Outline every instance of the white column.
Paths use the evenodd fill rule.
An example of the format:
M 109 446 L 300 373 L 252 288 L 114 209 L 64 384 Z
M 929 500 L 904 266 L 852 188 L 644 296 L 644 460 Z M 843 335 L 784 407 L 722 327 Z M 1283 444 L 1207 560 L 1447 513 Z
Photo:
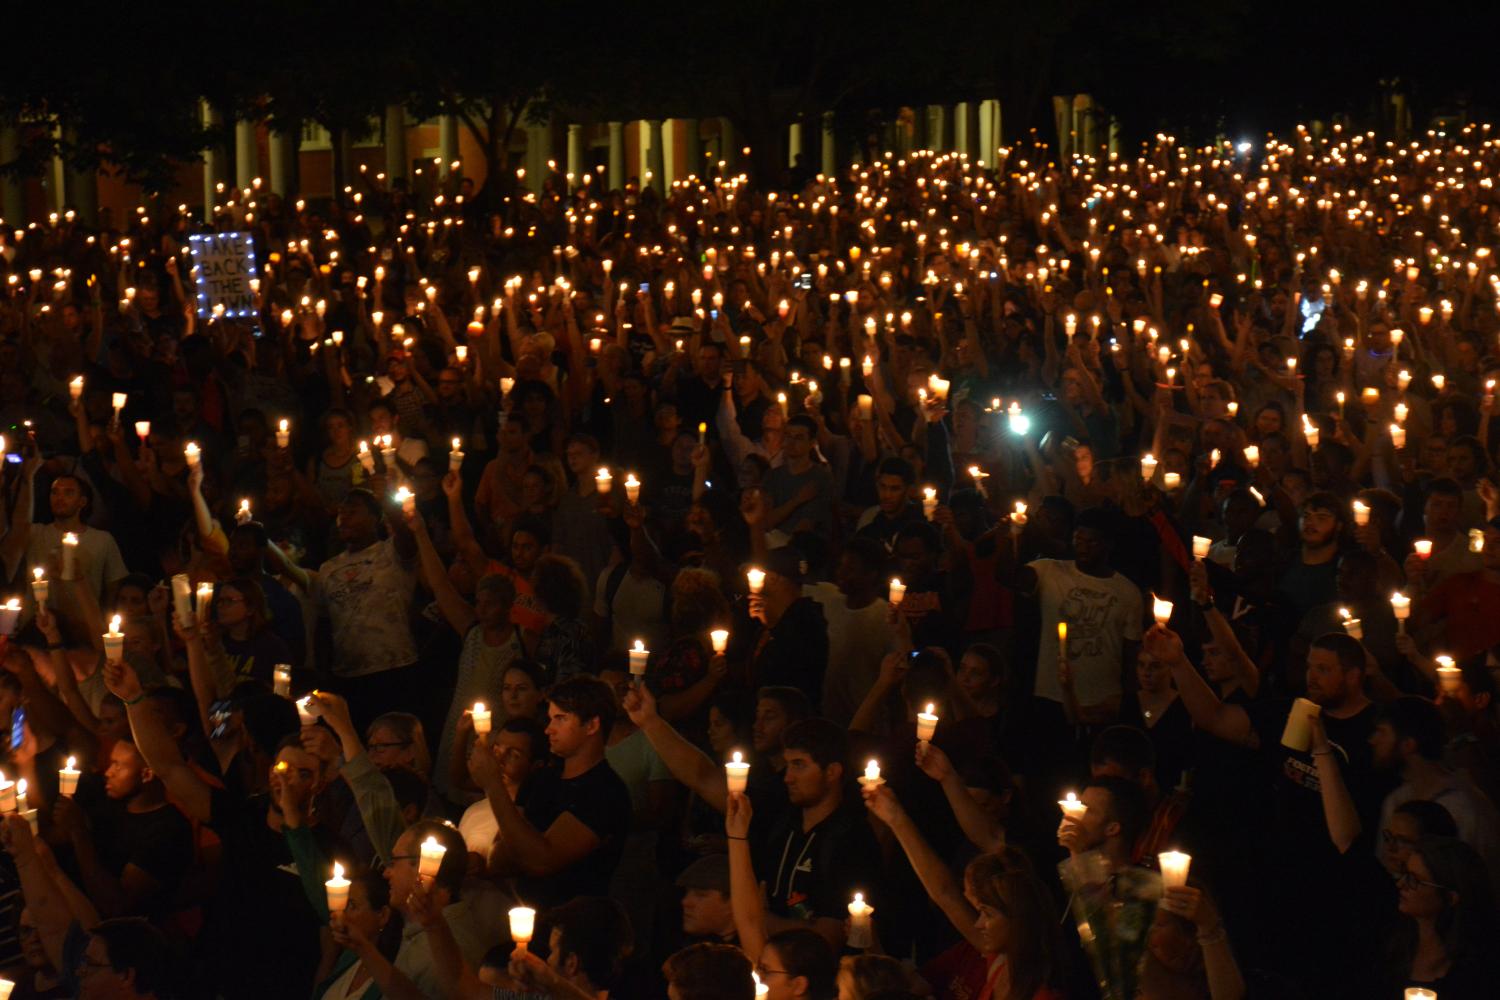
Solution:
M 1073 117 L 1075 136 L 1074 151 L 1088 155 L 1097 155 L 1096 140 L 1097 135 L 1094 100 L 1090 94 L 1077 94 L 1073 101 Z
M 438 171 L 439 180 L 448 181 L 451 163 L 459 158 L 458 118 L 453 115 L 442 115 L 439 119 L 439 157 L 441 161 Z
M 954 152 L 972 155 L 972 130 L 970 126 L 970 119 L 972 106 L 970 102 L 959 102 L 953 108 L 953 134 L 952 147 Z
M 235 184 L 242 189 L 250 187 L 253 179 L 257 175 L 259 162 L 257 143 L 257 124 L 253 121 L 237 121 L 235 128 L 236 163 Z
M 584 125 L 576 123 L 570 123 L 567 127 L 567 160 L 566 171 L 571 177 L 570 186 L 581 183 L 581 177 L 591 169 L 584 161 Z
M 802 122 L 798 121 L 792 123 L 789 127 L 787 151 L 787 167 L 795 167 L 797 158 L 804 151 L 804 126 Z
M 0 197 L 0 210 L 7 228 L 20 228 L 25 221 L 24 196 L 19 178 L 11 175 L 0 176 L 0 189 L 4 190 Z M 0 127 L 0 165 L 8 164 L 16 160 L 19 155 L 19 130 L 10 124 Z
M 663 189 L 669 188 L 671 184 L 681 176 L 677 161 L 681 153 L 676 137 L 677 129 L 677 119 L 668 119 L 663 122 L 659 132 L 661 136 L 663 176 Z
M 1118 157 L 1121 151 L 1122 131 L 1120 120 L 1112 115 L 1109 120 L 1108 141 L 1108 152 L 1111 157 Z
M 928 126 L 927 135 L 927 148 L 939 153 L 947 151 L 950 145 L 947 118 L 947 109 L 941 105 L 929 105 L 926 109 Z
M 206 221 L 212 218 L 213 206 L 220 200 L 216 185 L 224 179 L 224 158 L 221 137 L 222 118 L 218 111 L 205 99 L 200 102 L 201 125 L 211 133 L 210 142 L 203 152 L 203 183 L 204 217 Z
M 832 112 L 824 112 L 821 117 L 821 172 L 826 176 L 832 176 L 838 173 L 837 152 L 836 139 L 833 128 L 834 124 L 834 116 Z
M 610 121 L 608 125 L 609 146 L 608 171 L 605 180 L 605 189 L 623 188 L 626 176 L 625 163 L 625 148 L 624 131 L 625 123 L 620 121 Z
M 647 169 L 651 174 L 650 185 L 659 193 L 663 193 L 666 180 L 662 120 L 649 120 L 643 123 L 643 143 L 645 149 Z M 643 187 L 648 183 L 643 173 L 642 180 Z
M 990 99 L 979 103 L 978 146 L 977 158 L 989 167 L 997 163 L 997 148 L 999 144 L 998 126 L 998 100 Z
M 98 196 L 97 191 L 97 167 L 91 165 L 81 168 L 75 168 L 68 164 L 66 169 L 65 202 L 77 212 L 80 219 L 85 223 L 91 225 L 97 221 Z M 78 138 L 76 132 L 70 129 L 68 133 L 68 145 L 78 146 Z
M 291 157 L 295 155 L 298 137 L 288 135 L 273 129 L 268 134 L 269 176 L 270 190 L 284 198 L 290 194 L 294 172 L 291 168 Z
M 550 171 L 549 162 L 552 158 L 552 132 L 550 124 L 528 125 L 526 129 L 527 144 L 526 153 L 526 187 L 534 193 L 540 193 L 543 182 Z
M 683 124 L 683 132 L 681 160 L 685 167 L 684 179 L 688 176 L 704 177 L 705 173 L 705 161 L 702 142 L 700 121 L 694 117 L 687 119 L 677 119 Z
M 410 168 L 407 150 L 406 117 L 404 106 L 392 103 L 385 108 L 384 125 L 385 171 L 388 184 L 399 179 L 407 179 Z
M 728 117 L 720 117 L 720 145 L 721 153 L 719 158 L 725 163 L 724 172 L 727 176 L 736 172 L 740 161 L 740 147 L 733 123 Z
M 1073 125 L 1072 102 L 1068 97 L 1054 95 L 1053 100 L 1053 106 L 1057 137 L 1057 147 L 1059 160 L 1069 157 L 1072 153 L 1073 147 Z

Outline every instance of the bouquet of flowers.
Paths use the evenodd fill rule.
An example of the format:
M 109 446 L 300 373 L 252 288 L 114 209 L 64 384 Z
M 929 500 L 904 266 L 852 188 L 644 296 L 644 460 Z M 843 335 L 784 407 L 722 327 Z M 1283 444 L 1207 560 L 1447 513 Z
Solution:
M 1159 873 L 1133 867 L 1112 874 L 1108 861 L 1099 852 L 1089 852 L 1067 859 L 1058 866 L 1062 880 L 1070 895 L 1070 908 L 1077 925 L 1079 936 L 1092 965 L 1105 1000 L 1135 1000 L 1150 929 L 1163 890 Z

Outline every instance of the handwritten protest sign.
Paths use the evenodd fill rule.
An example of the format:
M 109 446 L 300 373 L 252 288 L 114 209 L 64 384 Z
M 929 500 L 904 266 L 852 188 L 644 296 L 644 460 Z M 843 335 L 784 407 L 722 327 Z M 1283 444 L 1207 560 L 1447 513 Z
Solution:
M 195 278 L 197 316 L 204 318 L 214 315 L 221 306 L 224 317 L 250 317 L 256 315 L 256 297 L 250 282 L 258 277 L 254 256 L 253 236 L 246 232 L 193 234 L 189 237 Z

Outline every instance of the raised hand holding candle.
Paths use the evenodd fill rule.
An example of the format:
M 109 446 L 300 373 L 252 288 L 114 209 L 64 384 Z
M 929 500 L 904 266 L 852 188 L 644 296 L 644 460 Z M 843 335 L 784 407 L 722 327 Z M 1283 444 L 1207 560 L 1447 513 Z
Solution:
M 1163 886 L 1169 888 L 1186 886 L 1191 860 L 1191 855 L 1178 851 L 1161 852 L 1158 857 Z
M 33 576 L 32 589 L 34 599 L 38 607 L 46 606 L 50 591 L 50 582 L 46 579 L 44 567 L 38 566 L 32 569 Z
M 343 913 L 347 906 L 351 883 L 344 875 L 344 869 L 340 863 L 334 862 L 332 869 L 332 877 L 325 882 L 328 910 L 331 916 L 337 916 Z
M 242 525 L 250 522 L 253 518 L 251 507 L 251 501 L 247 498 L 243 498 L 235 514 L 235 521 L 236 525 Z
M 1354 499 L 1352 505 L 1354 524 L 1361 527 L 1368 525 L 1370 520 L 1371 512 L 1371 508 L 1359 499 Z
M 710 632 L 711 645 L 712 649 L 715 654 L 722 654 L 726 652 L 729 635 L 729 631 L 724 629 L 715 629 Z
M 451 439 L 451 447 L 449 455 L 449 470 L 455 472 L 459 470 L 464 462 L 465 454 L 461 447 L 462 441 L 458 436 Z
M 906 585 L 898 578 L 891 578 L 888 599 L 892 608 L 898 608 L 904 600 L 906 592 Z
M 924 711 L 917 714 L 916 721 L 916 732 L 917 738 L 920 743 L 930 742 L 934 734 L 939 718 L 934 711 L 935 703 L 928 703 Z
M 64 767 L 59 770 L 59 794 L 65 797 L 72 797 L 76 792 L 77 786 L 81 773 L 76 767 L 76 757 L 70 755 L 66 760 Z
M 858 779 L 861 786 L 867 789 L 872 789 L 884 783 L 878 762 L 870 758 L 862 776 Z
M 484 735 L 492 731 L 492 713 L 483 701 L 474 702 L 470 712 L 475 734 Z
M 1169 620 L 1173 612 L 1173 602 L 1165 600 L 1154 594 L 1153 595 L 1153 615 L 1155 620 L 1158 625 L 1165 626 Z
M 977 465 L 972 465 L 968 467 L 967 472 L 974 481 L 976 489 L 982 497 L 987 499 L 988 495 L 985 481 L 990 475 Z
M 749 763 L 744 762 L 740 751 L 733 751 L 732 759 L 725 764 L 727 788 L 728 792 L 731 796 L 743 794 L 746 789 L 750 767 Z
M 1070 791 L 1058 803 L 1066 819 L 1076 821 L 1082 818 L 1089 807 L 1079 799 L 1075 792 Z
M 848 908 L 850 926 L 847 943 L 852 948 L 861 949 L 871 947 L 873 940 L 871 929 L 871 917 L 874 911 L 864 900 L 863 893 L 855 892 Z
M 630 675 L 638 681 L 643 678 L 646 672 L 649 655 L 649 651 L 644 645 L 643 640 L 638 638 L 634 642 L 632 648 L 628 651 Z
M 104 655 L 106 662 L 117 662 L 121 660 L 123 650 L 124 634 L 120 629 L 122 618 L 117 614 L 111 617 L 110 629 L 103 636 Z
M 430 882 L 437 874 L 447 850 L 434 836 L 429 836 L 419 847 L 419 878 Z
M 201 447 L 195 442 L 189 441 L 184 448 L 184 457 L 188 467 L 197 467 L 201 461 Z
M 400 507 L 405 515 L 411 515 L 415 510 L 415 495 L 407 486 L 402 486 L 396 490 L 393 497 Z
M 610 471 L 607 467 L 599 467 L 595 478 L 596 492 L 602 494 L 606 494 L 610 491 L 612 484 L 612 475 Z
M 1398 632 L 1404 633 L 1406 620 L 1409 619 L 1411 599 L 1406 595 L 1398 591 L 1393 593 L 1390 599 L 1393 614 L 1397 622 Z
M 750 595 L 759 595 L 762 591 L 766 575 L 765 571 L 758 568 L 752 567 L 746 571 L 747 580 L 749 588 Z
M 508 917 L 511 936 L 514 943 L 524 951 L 534 935 L 536 911 L 530 907 L 518 906 L 511 908 L 508 912 Z
M 1141 457 L 1140 462 L 1141 474 L 1143 481 L 1149 483 L 1154 478 L 1158 461 L 1151 453 L 1147 453 Z
M 290 438 L 290 427 L 288 419 L 282 418 L 279 422 L 278 429 L 276 433 L 276 440 L 278 448 L 285 449 L 289 446 Z
M 135 430 L 142 443 L 145 443 L 149 437 L 152 423 L 148 420 L 135 421 Z
M 1170 492 L 1178 489 L 1181 483 L 1181 476 L 1178 472 L 1164 472 L 1162 478 L 1164 489 Z
M 71 581 L 77 579 L 77 551 L 79 543 L 78 535 L 73 532 L 68 532 L 63 535 L 62 542 L 62 571 L 63 579 Z
M 1192 537 L 1192 549 L 1194 558 L 1201 561 L 1207 559 L 1209 554 L 1212 542 L 1209 538 L 1196 535 Z
M 1258 446 L 1254 445 L 1248 445 L 1243 450 L 1243 454 L 1248 464 L 1251 469 L 1256 469 L 1259 463 L 1260 455 Z
M 318 714 L 315 701 L 310 693 L 294 703 L 298 712 L 300 723 L 304 727 L 316 724 Z
M 923 510 L 924 516 L 927 521 L 932 521 L 938 504 L 938 501 L 936 488 L 930 486 L 923 489 Z
M 192 621 L 192 584 L 187 574 L 175 574 L 171 581 L 175 616 L 179 622 L 186 625 Z
M 629 472 L 625 478 L 624 485 L 627 502 L 632 505 L 636 505 L 639 501 L 641 486 L 641 482 L 633 472 Z

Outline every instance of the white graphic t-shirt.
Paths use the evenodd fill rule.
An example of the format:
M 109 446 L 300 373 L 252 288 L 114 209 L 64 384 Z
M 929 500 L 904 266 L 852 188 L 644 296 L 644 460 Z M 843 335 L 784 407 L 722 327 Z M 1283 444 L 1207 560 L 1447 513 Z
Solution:
M 1096 577 L 1079 571 L 1072 560 L 1037 559 L 1028 565 L 1036 572 L 1041 624 L 1035 691 L 1036 696 L 1059 702 L 1064 700 L 1057 670 L 1059 653 L 1057 623 L 1065 620 L 1068 625 L 1066 641 L 1076 697 L 1080 706 L 1094 706 L 1121 695 L 1122 660 L 1125 642 L 1140 640 L 1142 633 L 1143 600 L 1139 589 L 1119 572 L 1107 577 Z

